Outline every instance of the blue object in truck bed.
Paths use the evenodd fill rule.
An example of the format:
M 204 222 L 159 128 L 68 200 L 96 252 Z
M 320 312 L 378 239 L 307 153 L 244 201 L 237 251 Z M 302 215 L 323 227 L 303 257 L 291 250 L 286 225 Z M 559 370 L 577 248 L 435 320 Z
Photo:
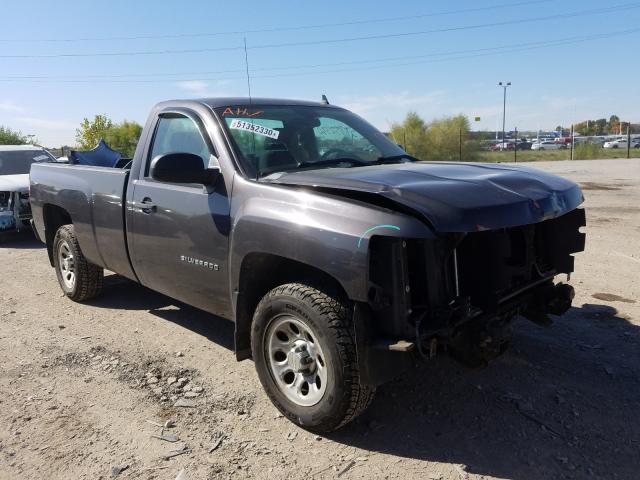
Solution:
M 117 163 L 123 156 L 121 153 L 109 147 L 104 140 L 100 140 L 99 144 L 94 149 L 87 151 L 71 151 L 69 157 L 69 163 L 73 164 L 108 167 L 115 167 Z

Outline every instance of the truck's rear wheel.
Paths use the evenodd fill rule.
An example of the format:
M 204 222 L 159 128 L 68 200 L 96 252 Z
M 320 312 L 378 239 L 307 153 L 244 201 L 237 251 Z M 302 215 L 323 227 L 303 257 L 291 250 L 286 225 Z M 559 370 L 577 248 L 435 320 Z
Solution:
M 339 428 L 355 418 L 367 408 L 373 398 L 375 388 L 361 384 L 350 310 L 340 301 L 314 288 L 301 284 L 293 283 L 280 286 L 272 290 L 261 300 L 254 314 L 252 329 L 252 352 L 259 378 L 268 396 L 281 413 L 292 421 L 311 431 L 328 432 Z
M 59 283 L 65 295 L 75 301 L 81 302 L 95 297 L 101 292 L 103 285 L 103 269 L 87 261 L 82 252 L 76 237 L 73 225 L 64 225 L 57 230 L 53 243 L 53 255 L 54 265 Z

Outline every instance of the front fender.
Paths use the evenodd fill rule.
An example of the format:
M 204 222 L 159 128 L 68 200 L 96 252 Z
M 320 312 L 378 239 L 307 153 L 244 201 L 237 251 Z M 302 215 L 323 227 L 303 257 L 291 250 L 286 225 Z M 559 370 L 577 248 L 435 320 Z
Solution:
M 351 300 L 367 302 L 368 258 L 369 242 L 372 237 L 378 235 L 408 238 L 433 238 L 433 234 L 426 224 L 414 217 L 364 203 L 302 189 L 283 186 L 266 185 L 251 181 L 240 179 L 234 187 L 232 207 L 232 230 L 230 246 L 230 284 L 237 292 L 242 261 L 249 253 L 266 253 L 290 259 L 316 268 L 326 273 L 339 282 Z

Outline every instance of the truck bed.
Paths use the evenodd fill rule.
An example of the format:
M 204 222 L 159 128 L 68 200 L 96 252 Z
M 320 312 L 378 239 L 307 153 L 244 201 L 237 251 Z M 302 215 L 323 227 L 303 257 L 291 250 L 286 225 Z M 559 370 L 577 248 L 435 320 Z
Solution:
M 43 221 L 43 212 L 47 209 L 61 208 L 71 215 L 81 248 L 88 261 L 112 271 L 115 271 L 131 279 L 136 279 L 130 264 L 127 251 L 124 209 L 129 170 L 102 167 L 56 164 L 34 164 L 31 170 L 31 202 L 35 223 L 39 237 L 43 239 L 56 234 L 46 229 L 46 225 Z

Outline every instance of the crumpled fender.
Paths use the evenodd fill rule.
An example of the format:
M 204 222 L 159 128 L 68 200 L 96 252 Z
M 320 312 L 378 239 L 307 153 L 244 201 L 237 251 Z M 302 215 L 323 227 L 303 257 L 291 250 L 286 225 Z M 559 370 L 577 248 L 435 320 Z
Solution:
M 322 195 L 298 189 L 254 183 L 247 189 L 242 180 L 235 183 L 232 205 L 232 228 L 230 246 L 230 284 L 233 290 L 238 288 L 242 261 L 249 253 L 266 253 L 297 261 L 324 271 L 338 281 L 351 299 L 366 301 L 367 285 L 368 257 L 369 242 L 372 236 L 379 235 L 407 238 L 433 238 L 433 234 L 426 224 L 412 216 L 329 195 Z

